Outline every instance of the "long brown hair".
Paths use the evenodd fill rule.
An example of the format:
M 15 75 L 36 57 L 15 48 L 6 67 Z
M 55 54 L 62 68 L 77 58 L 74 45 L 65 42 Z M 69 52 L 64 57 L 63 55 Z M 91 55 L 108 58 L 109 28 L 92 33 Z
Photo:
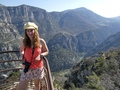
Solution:
M 35 48 L 40 47 L 40 37 L 38 32 L 39 31 L 35 29 L 35 30 L 33 38 L 33 47 Z M 23 43 L 24 45 L 24 47 L 31 47 L 31 41 L 26 32 L 26 30 L 25 30 Z

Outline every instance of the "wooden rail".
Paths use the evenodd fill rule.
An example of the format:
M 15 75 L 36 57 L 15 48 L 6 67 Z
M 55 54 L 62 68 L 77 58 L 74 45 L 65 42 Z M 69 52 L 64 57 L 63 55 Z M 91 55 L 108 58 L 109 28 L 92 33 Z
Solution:
M 0 51 L 0 54 L 7 53 L 11 53 L 20 52 L 18 50 L 14 50 L 12 51 Z
M 44 60 L 46 65 L 47 73 L 47 81 L 49 88 L 49 90 L 54 90 L 54 88 L 52 78 L 50 69 L 48 61 L 46 57 L 43 57 Z

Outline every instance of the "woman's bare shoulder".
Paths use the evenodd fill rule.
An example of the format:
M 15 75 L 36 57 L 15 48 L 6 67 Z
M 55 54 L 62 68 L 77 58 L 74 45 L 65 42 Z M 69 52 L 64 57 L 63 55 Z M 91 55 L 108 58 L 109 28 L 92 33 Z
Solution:
M 43 43 L 46 41 L 42 38 L 40 38 L 40 42 Z

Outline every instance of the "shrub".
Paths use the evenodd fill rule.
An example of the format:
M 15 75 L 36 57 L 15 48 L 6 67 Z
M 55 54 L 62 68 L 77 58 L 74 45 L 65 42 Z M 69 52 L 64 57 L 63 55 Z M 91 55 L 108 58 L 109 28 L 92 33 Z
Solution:
M 94 66 L 94 71 L 97 75 L 101 75 L 103 71 L 107 69 L 106 59 L 103 58 L 105 57 L 101 57 L 97 59 L 97 61 Z
M 105 89 L 101 83 L 100 79 L 93 71 L 93 75 L 92 76 L 88 76 L 87 79 L 88 79 L 88 83 L 86 85 L 87 87 L 93 90 L 105 90 Z

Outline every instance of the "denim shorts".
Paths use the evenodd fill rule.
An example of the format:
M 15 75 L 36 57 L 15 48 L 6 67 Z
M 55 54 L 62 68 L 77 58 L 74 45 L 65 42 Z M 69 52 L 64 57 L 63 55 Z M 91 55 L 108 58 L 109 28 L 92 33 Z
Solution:
M 28 80 L 28 81 L 36 79 L 42 79 L 44 76 L 44 68 L 43 67 L 41 68 L 33 69 L 29 69 L 29 71 L 25 73 L 24 73 L 23 69 L 21 73 L 20 81 Z

